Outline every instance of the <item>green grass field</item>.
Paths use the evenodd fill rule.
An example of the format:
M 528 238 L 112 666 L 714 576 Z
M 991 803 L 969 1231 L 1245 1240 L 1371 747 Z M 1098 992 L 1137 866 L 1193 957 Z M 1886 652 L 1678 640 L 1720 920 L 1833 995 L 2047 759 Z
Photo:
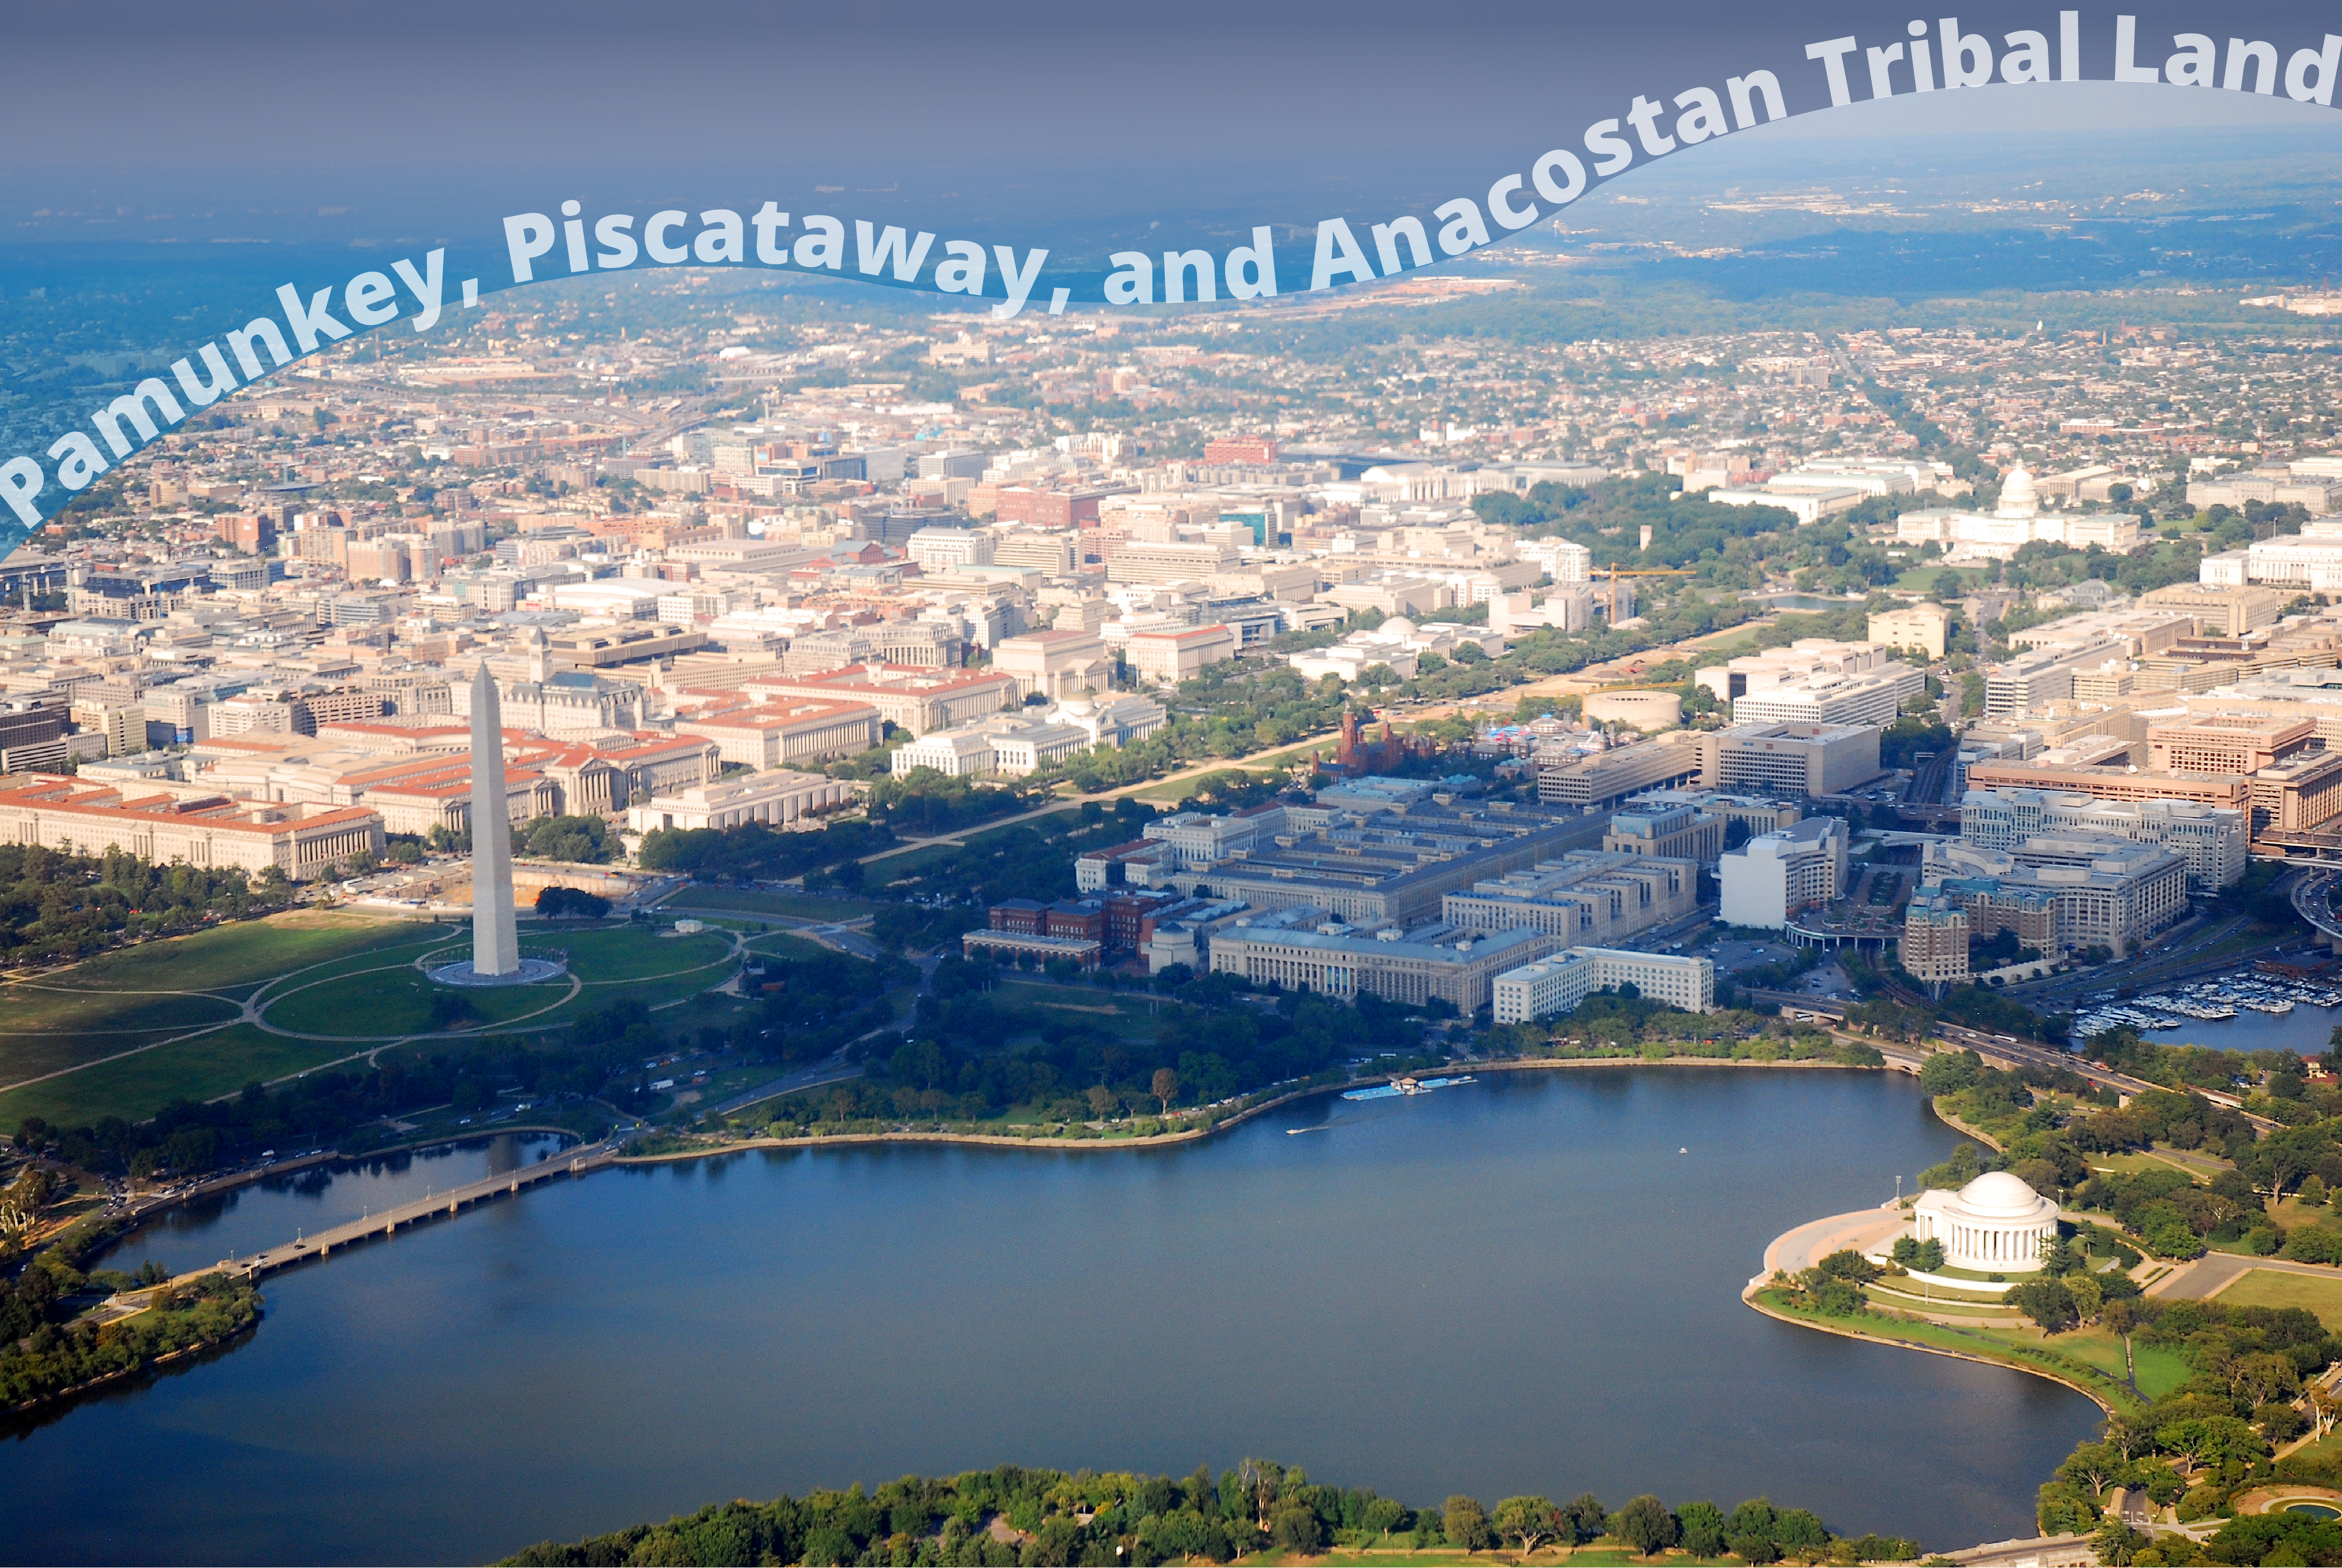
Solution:
M 1049 1010 L 1068 1024 L 1084 1024 L 1126 1038 L 1151 1037 L 1157 1024 L 1146 999 L 1127 997 L 1093 989 L 1004 978 L 995 988 L 994 998 L 1002 1004 Z
M 266 1022 L 284 1030 L 357 1040 L 381 1038 L 431 1030 L 431 1000 L 439 988 L 420 972 L 404 966 L 385 971 L 345 974 L 291 990 L 265 1008 Z M 564 1002 L 571 989 L 565 979 L 527 985 L 464 992 L 476 1021 L 506 1022 Z
M 642 928 L 619 927 L 550 934 L 523 942 L 523 952 L 556 948 L 567 952 L 571 972 L 589 986 L 680 974 L 718 963 L 729 950 L 729 938 L 710 933 L 681 937 L 657 935 Z
M 2214 1299 L 2223 1304 L 2305 1308 L 2314 1313 L 2329 1330 L 2342 1330 L 2342 1274 L 2331 1280 L 2264 1269 L 2248 1270 Z
M 0 1125 L 31 1114 L 72 1126 L 111 1114 L 139 1121 L 177 1097 L 203 1100 L 293 1074 L 363 1050 L 372 1042 L 429 1031 L 433 985 L 413 963 L 425 953 L 453 960 L 468 950 L 463 929 L 368 921 L 363 925 L 295 926 L 273 941 L 257 923 L 187 939 L 206 944 L 193 954 L 170 954 L 164 968 L 116 962 L 99 972 L 125 989 L 165 972 L 180 980 L 232 974 L 243 995 L 276 978 L 262 1004 L 265 1020 L 275 1027 L 325 1037 L 292 1040 L 241 1023 L 104 1062 L 176 1031 L 236 1016 L 235 1004 L 211 997 L 150 997 L 95 991 L 16 1007 L 17 996 L 5 991 L 8 1023 L 20 1027 L 27 1011 L 55 1032 L 0 1037 L 0 1062 L 25 1068 L 20 1076 L 89 1064 L 0 1094 Z M 529 1024 L 556 1024 L 623 994 L 656 1006 L 683 1001 L 727 977 L 730 938 L 713 933 L 676 939 L 641 926 L 530 935 L 523 951 L 565 947 L 583 988 L 570 1000 L 571 981 L 465 993 L 478 1023 L 492 1025 L 542 1013 Z M 103 1033 L 87 1019 L 145 1019 L 143 1032 Z M 773 952 L 819 951 L 776 933 L 762 940 Z M 272 974 L 255 972 L 273 953 L 287 961 Z M 85 979 L 96 966 L 89 964 L 57 977 Z M 210 943 L 232 932 L 243 935 L 236 943 Z M 130 960 L 171 944 L 119 956 Z
M 0 1084 L 11 1083 L 106 1056 L 155 1038 L 234 1018 L 240 1001 L 274 976 L 317 964 L 357 959 L 369 953 L 417 944 L 429 934 L 409 923 L 307 913 L 262 921 L 244 922 L 104 954 L 67 970 L 0 988 Z M 211 993 L 204 996 L 156 994 L 174 991 Z
M 671 910 L 714 910 L 755 914 L 773 914 L 827 922 L 853 920 L 874 914 L 879 905 L 861 901 L 820 895 L 774 894 L 727 888 L 687 887 L 666 901 L 664 906 Z
M 272 1081 L 346 1055 L 359 1047 L 353 1043 L 297 1041 L 273 1035 L 248 1025 L 239 1024 L 188 1040 L 178 1041 L 0 1095 L 0 1126 L 13 1126 L 25 1116 L 37 1115 L 59 1125 L 85 1125 L 109 1114 L 134 1121 L 147 1117 L 175 1098 L 205 1100 L 236 1092 L 248 1083 Z

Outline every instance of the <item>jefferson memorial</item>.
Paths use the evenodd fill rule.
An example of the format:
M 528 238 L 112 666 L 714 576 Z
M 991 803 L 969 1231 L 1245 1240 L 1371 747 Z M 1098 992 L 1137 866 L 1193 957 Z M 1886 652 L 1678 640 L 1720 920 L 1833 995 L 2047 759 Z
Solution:
M 1955 1193 L 1934 1189 L 1921 1194 L 1916 1202 L 1912 1232 L 1915 1241 L 1940 1240 L 1949 1266 L 1980 1273 L 2021 1273 L 2040 1269 L 2042 1249 L 2056 1238 L 2059 1209 L 2054 1201 L 2037 1194 L 2024 1181 L 2005 1171 L 1982 1174 Z

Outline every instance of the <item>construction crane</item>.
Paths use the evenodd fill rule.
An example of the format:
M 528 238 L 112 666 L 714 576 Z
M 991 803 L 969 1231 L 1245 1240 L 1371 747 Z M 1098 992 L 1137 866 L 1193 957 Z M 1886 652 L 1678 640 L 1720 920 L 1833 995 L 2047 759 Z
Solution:
M 1609 568 L 1593 568 L 1592 576 L 1609 578 L 1607 606 L 1607 623 L 1615 626 L 1617 617 L 1617 587 L 1619 578 L 1653 577 L 1666 575 L 1696 575 L 1691 569 L 1622 569 L 1614 563 Z

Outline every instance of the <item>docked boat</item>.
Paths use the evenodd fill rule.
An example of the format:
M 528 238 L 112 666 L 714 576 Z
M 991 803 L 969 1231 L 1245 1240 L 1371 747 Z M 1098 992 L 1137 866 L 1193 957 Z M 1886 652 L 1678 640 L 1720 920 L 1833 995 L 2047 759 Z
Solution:
M 1475 1082 L 1471 1074 L 1426 1078 L 1400 1077 L 1383 1084 L 1345 1092 L 1340 1098 L 1352 1101 L 1363 1101 L 1403 1097 Z

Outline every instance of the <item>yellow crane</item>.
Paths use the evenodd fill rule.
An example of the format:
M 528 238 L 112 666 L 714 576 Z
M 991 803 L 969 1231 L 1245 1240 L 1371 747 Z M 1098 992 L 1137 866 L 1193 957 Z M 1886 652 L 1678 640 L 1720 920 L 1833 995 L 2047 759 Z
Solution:
M 1652 577 L 1666 575 L 1688 575 L 1696 574 L 1690 569 L 1623 569 L 1614 562 L 1611 566 L 1594 568 L 1592 574 L 1595 577 L 1606 577 L 1609 581 L 1607 603 L 1607 623 L 1615 626 L 1617 617 L 1617 586 L 1620 578 Z

